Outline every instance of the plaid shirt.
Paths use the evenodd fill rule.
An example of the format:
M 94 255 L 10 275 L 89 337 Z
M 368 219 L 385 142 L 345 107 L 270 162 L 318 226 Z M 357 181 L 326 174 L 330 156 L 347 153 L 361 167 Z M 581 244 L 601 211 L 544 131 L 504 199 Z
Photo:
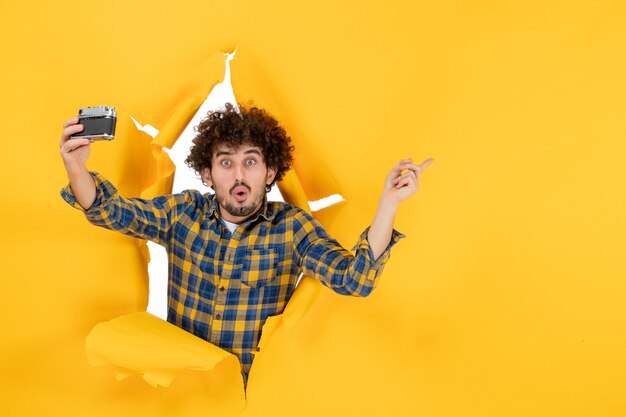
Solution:
M 202 194 L 195 190 L 155 198 L 151 200 L 121 197 L 115 187 L 97 173 L 92 173 L 96 186 L 96 202 L 84 213 L 92 224 L 163 245 L 168 251 L 168 321 L 197 336 L 235 354 L 241 361 L 244 378 L 248 375 L 266 317 L 282 313 L 301 273 L 315 277 L 338 294 L 366 296 L 373 290 L 390 254 L 390 249 L 403 235 L 394 230 L 390 245 L 377 260 L 373 259 L 365 229 L 354 248 L 355 255 L 342 248 L 309 213 L 289 204 L 278 202 L 265 203 L 260 211 L 231 233 L 221 220 L 217 202 L 213 194 Z M 77 209 L 81 209 L 68 185 L 61 192 L 63 199 Z

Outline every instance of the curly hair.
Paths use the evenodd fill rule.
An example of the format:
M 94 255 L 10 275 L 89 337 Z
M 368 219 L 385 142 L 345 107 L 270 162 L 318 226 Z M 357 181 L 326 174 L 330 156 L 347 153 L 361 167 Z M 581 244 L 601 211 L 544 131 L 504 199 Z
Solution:
M 187 165 L 198 173 L 205 168 L 212 168 L 211 161 L 216 148 L 220 145 L 236 148 L 244 144 L 259 147 L 267 166 L 276 170 L 275 180 L 269 185 L 268 190 L 277 181 L 281 180 L 292 164 L 294 147 L 291 143 L 291 138 L 275 119 L 264 110 L 253 106 L 248 107 L 239 103 L 239 113 L 231 103 L 226 103 L 225 110 L 215 111 L 210 111 L 195 129 L 199 133 L 193 140 L 193 145 L 188 156 L 185 161 Z

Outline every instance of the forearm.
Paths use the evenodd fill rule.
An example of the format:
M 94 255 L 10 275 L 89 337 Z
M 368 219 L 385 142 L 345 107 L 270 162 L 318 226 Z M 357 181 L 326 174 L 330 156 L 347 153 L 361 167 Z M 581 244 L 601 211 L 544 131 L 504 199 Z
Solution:
M 331 238 L 319 239 L 315 240 L 307 248 L 303 260 L 298 259 L 304 273 L 309 276 L 316 277 L 335 292 L 340 294 L 365 297 L 370 294 L 375 287 L 389 257 L 389 252 L 392 246 L 405 235 L 393 230 L 387 245 L 376 261 L 372 258 L 370 245 L 367 236 L 370 228 L 361 234 L 356 245 L 352 248 L 353 254 L 343 248 L 338 242 Z
M 207 199 L 198 191 L 186 191 L 182 193 L 162 196 L 151 199 L 131 198 L 122 197 L 115 186 L 99 174 L 95 172 L 87 172 L 93 182 L 95 195 L 90 198 L 91 206 L 88 210 L 84 209 L 71 188 L 75 186 L 73 182 L 61 190 L 61 198 L 76 209 L 82 210 L 91 224 L 111 230 L 117 231 L 129 236 L 150 240 L 165 246 L 170 240 L 173 226 L 180 220 L 180 216 L 189 209 L 192 213 L 201 210 Z M 186 215 L 183 228 L 188 231 L 193 228 L 195 218 Z M 79 187 L 83 187 L 87 182 L 79 173 L 72 173 Z
M 393 231 L 393 226 L 397 208 L 397 204 L 386 201 L 381 199 L 372 223 L 369 229 L 367 238 L 375 261 L 381 256 L 390 243 Z
M 94 203 L 96 196 L 96 185 L 91 175 L 84 164 L 67 164 L 65 165 L 72 193 L 83 209 L 88 210 Z

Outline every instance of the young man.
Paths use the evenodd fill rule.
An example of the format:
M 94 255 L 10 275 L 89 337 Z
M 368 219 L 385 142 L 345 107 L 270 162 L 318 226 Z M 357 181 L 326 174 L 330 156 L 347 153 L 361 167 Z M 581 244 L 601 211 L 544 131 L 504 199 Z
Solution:
M 417 166 L 409 159 L 400 161 L 386 178 L 379 206 L 371 226 L 362 233 L 352 255 L 331 238 L 310 214 L 290 204 L 266 201 L 266 193 L 274 183 L 282 178 L 293 161 L 291 139 L 277 121 L 261 109 L 240 107 L 240 115 L 230 104 L 224 111 L 212 112 L 197 127 L 198 133 L 186 162 L 201 176 L 203 183 L 215 190 L 213 194 L 190 190 L 149 200 L 122 197 L 111 183 L 98 174 L 87 170 L 86 165 L 90 150 L 89 139 L 70 139 L 70 135 L 83 130 L 76 117 L 65 123 L 60 145 L 61 153 L 70 182 L 61 193 L 66 202 L 83 211 L 92 224 L 158 243 L 167 248 L 169 265 L 168 296 L 168 321 L 238 356 L 246 381 L 266 317 L 282 313 L 293 292 L 300 272 L 315 277 L 338 294 L 367 296 L 374 288 L 388 258 L 391 247 L 403 236 L 392 228 L 397 205 L 416 192 L 420 173 L 431 163 L 430 159 Z

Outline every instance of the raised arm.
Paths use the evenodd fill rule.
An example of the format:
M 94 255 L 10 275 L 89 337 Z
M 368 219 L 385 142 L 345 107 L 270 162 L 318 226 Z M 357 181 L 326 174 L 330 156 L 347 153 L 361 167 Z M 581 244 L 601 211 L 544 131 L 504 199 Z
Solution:
M 206 203 L 205 198 L 197 191 L 186 191 L 182 193 L 162 196 L 151 199 L 131 198 L 122 197 L 115 186 L 99 174 L 87 170 L 86 164 L 92 143 L 89 139 L 70 139 L 70 135 L 83 129 L 82 125 L 78 124 L 78 118 L 74 117 L 65 122 L 60 144 L 61 153 L 69 180 L 69 185 L 61 190 L 61 197 L 74 208 L 81 209 L 90 223 L 131 236 L 156 242 L 165 245 L 169 242 L 173 225 L 186 210 Z
M 60 144 L 60 151 L 66 170 L 72 192 L 79 204 L 86 210 L 90 208 L 94 202 L 96 197 L 96 187 L 93 179 L 86 166 L 86 162 L 90 153 L 91 143 L 91 139 L 70 139 L 71 135 L 83 130 L 83 125 L 78 124 L 78 117 L 73 117 L 64 123 Z
M 392 236 L 393 227 L 396 211 L 399 204 L 417 192 L 419 188 L 418 180 L 421 174 L 434 160 L 430 158 L 418 165 L 413 164 L 413 159 L 401 160 L 391 171 L 386 178 L 384 187 L 374 219 L 369 229 L 367 238 L 371 248 L 374 259 L 378 259 L 388 246 Z

